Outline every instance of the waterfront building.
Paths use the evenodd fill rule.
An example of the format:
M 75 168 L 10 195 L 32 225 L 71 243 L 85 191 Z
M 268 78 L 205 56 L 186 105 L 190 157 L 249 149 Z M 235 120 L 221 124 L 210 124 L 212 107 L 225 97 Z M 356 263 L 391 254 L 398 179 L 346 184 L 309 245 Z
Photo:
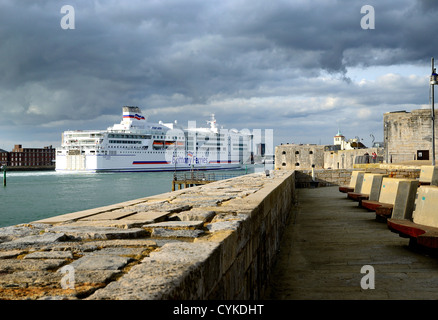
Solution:
M 0 149 L 0 166 L 7 165 L 8 163 L 8 154 L 9 154 L 6 150 Z
M 43 148 L 23 148 L 22 145 L 15 145 L 11 152 L 6 152 L 6 157 L 3 152 L 1 158 L 2 164 L 6 159 L 6 165 L 9 167 L 27 167 L 31 168 L 48 167 L 54 167 L 55 155 L 55 149 L 51 146 L 47 146 Z

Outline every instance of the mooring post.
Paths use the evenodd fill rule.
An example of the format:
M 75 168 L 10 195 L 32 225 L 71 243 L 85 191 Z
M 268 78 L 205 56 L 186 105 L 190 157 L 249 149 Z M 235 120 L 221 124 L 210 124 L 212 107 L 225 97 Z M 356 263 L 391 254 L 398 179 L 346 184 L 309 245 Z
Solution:
M 5 188 L 6 184 L 6 165 L 2 166 L 1 168 L 3 171 L 3 185 Z

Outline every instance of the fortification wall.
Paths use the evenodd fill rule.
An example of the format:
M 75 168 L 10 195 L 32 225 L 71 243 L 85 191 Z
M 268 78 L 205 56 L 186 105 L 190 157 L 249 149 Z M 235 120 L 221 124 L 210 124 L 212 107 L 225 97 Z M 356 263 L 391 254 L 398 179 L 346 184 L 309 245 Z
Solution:
M 418 179 L 420 175 L 420 168 L 418 167 L 403 166 L 379 164 L 378 166 L 369 165 L 365 165 L 361 168 L 351 169 L 319 170 L 308 170 L 304 170 L 296 171 L 295 175 L 296 177 L 296 187 L 312 187 L 312 181 L 317 181 L 319 187 L 336 185 L 345 186 L 349 184 L 351 176 L 351 172 L 354 170 L 358 170 L 373 173 L 379 173 L 387 175 L 390 177 L 399 178 Z
M 239 177 L 95 209 L 72 213 L 20 225 L 0 229 L 0 299 L 145 299 L 149 300 L 176 299 L 261 299 L 279 247 L 282 233 L 294 203 L 295 187 L 295 173 L 291 171 L 275 171 L 269 176 L 259 173 Z

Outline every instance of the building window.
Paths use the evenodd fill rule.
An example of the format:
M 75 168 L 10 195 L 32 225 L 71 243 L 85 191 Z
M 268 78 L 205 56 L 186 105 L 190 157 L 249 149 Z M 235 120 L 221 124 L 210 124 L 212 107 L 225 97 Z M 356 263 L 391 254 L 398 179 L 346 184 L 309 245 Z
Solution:
M 298 155 L 299 153 L 299 151 L 295 151 L 295 154 Z
M 295 163 L 296 168 L 297 167 L 301 165 L 299 163 Z

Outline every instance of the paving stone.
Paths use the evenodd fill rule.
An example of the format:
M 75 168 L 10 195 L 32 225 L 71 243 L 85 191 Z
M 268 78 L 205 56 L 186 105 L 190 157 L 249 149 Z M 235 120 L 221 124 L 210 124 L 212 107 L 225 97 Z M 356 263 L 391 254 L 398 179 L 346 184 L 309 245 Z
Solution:
M 37 259 L 33 260 L 33 259 L 24 260 L 12 259 L 3 259 L 0 264 L 0 273 L 4 272 L 8 273 L 18 271 L 31 271 L 48 270 L 55 269 L 59 267 L 64 264 L 64 260 L 60 259 L 43 259 L 45 260 Z
M 136 213 L 137 211 L 133 209 L 118 209 L 120 210 L 115 210 L 107 212 L 105 212 L 82 219 L 80 220 L 92 220 L 90 221 L 97 220 L 115 220 L 127 217 Z
M 18 256 L 24 252 L 23 250 L 9 250 L 5 251 L 0 251 L 0 259 L 3 259 L 14 258 Z
M 211 210 L 205 210 L 197 208 L 194 208 L 194 209 L 175 214 L 172 215 L 172 218 L 175 218 L 181 221 L 201 221 L 206 222 L 211 220 L 216 214 L 216 212 Z
M 179 229 L 198 228 L 202 227 L 204 222 L 202 221 L 164 221 L 166 222 L 162 222 L 151 224 L 146 225 L 143 227 L 148 228 L 160 228 Z
M 88 226 L 80 227 L 71 227 L 67 225 L 63 225 L 61 226 L 57 226 L 47 229 L 51 232 L 55 232 L 64 234 L 67 236 L 76 240 L 97 239 L 109 239 L 132 238 L 136 238 L 146 236 L 145 230 L 138 228 L 129 229 L 125 230 L 117 228 L 107 227 L 86 227 Z
M 35 252 L 27 254 L 24 258 L 25 259 L 73 259 L 73 255 L 71 251 L 37 251 L 39 252 Z
M 159 251 L 154 251 L 150 256 L 143 259 L 141 263 L 133 267 L 128 273 L 124 275 L 116 282 L 112 282 L 104 288 L 98 290 L 87 299 L 91 300 L 98 299 L 123 300 L 137 300 L 164 299 L 171 297 L 178 297 L 178 288 L 184 284 L 197 286 L 202 284 L 201 278 L 194 278 L 190 277 L 190 271 L 199 267 L 200 263 L 206 259 L 217 249 L 220 244 L 204 242 L 196 243 L 177 242 L 165 244 Z
M 144 223 L 141 223 L 143 222 L 136 220 L 122 219 L 120 220 L 80 220 L 63 224 L 63 226 L 76 227 L 111 227 L 123 229 L 128 229 L 141 227 Z
M 43 230 L 45 229 L 39 227 L 37 223 L 34 227 L 31 223 L 27 225 L 21 225 L 11 226 L 0 228 L 0 242 L 9 241 L 10 241 L 21 238 L 30 236 L 37 235 Z
M 80 258 L 69 264 L 72 267 L 76 270 L 118 270 L 122 268 L 129 263 L 132 259 L 127 257 L 123 257 L 115 255 L 98 255 L 90 254 L 92 255 L 87 255 Z
M 94 241 L 91 243 L 95 246 L 103 248 L 110 247 L 139 247 L 143 249 L 157 247 L 157 243 L 155 240 L 149 239 L 113 239 L 111 240 L 98 241 Z
M 203 234 L 204 234 L 204 230 L 193 230 L 181 229 L 175 230 L 163 228 L 154 228 L 151 233 L 151 237 L 164 238 L 197 238 Z
M 148 212 L 139 212 L 135 214 L 128 217 L 130 221 L 138 221 L 138 223 L 144 223 L 142 224 L 159 222 L 165 219 L 170 213 L 171 212 L 164 211 L 166 212 L 160 211 L 156 212 L 150 211 Z M 120 220 L 123 221 L 123 220 L 124 219 Z
M 47 232 L 40 235 L 25 236 L 25 237 L 15 239 L 11 241 L 10 241 L 9 245 L 14 245 L 18 244 L 25 245 L 30 245 L 39 244 L 52 243 L 65 240 L 66 238 L 65 234 L 61 233 L 57 233 Z
M 239 226 L 241 222 L 239 221 L 218 221 L 220 222 L 216 222 L 210 223 L 206 225 L 207 229 L 211 232 L 214 232 L 224 230 L 238 230 Z
M 94 255 L 106 255 L 127 256 L 136 256 L 141 255 L 143 251 L 147 248 L 136 248 L 116 247 L 107 247 L 102 249 L 94 251 L 89 254 Z

